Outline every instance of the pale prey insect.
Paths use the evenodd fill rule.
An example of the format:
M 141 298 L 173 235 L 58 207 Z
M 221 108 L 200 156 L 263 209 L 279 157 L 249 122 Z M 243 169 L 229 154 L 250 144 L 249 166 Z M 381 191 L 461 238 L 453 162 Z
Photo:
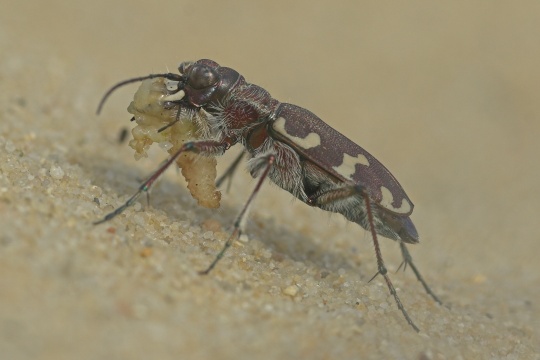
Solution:
M 222 249 L 203 274 L 210 272 L 235 240 L 240 236 L 247 211 L 262 184 L 267 178 L 306 204 L 328 211 L 342 214 L 345 218 L 369 231 L 373 241 L 378 268 L 377 274 L 383 277 L 398 307 L 408 322 L 415 330 L 419 331 L 405 309 L 388 275 L 379 246 L 378 235 L 398 241 L 402 252 L 404 266 L 409 265 L 422 285 L 435 301 L 440 302 L 419 273 L 405 244 L 419 242 L 419 236 L 410 217 L 414 205 L 394 176 L 374 157 L 358 145 L 328 125 L 311 112 L 298 106 L 280 102 L 270 96 L 269 92 L 259 86 L 246 82 L 243 76 L 233 69 L 221 66 L 212 60 L 204 59 L 194 62 L 183 62 L 179 67 L 179 74 L 172 73 L 156 74 L 126 80 L 112 87 L 104 96 L 98 107 L 98 114 L 109 95 L 120 86 L 149 79 L 164 78 L 177 83 L 165 100 L 164 106 L 168 108 L 176 107 L 179 112 L 189 113 L 196 120 L 198 113 L 204 112 L 205 139 L 187 142 L 150 176 L 140 187 L 138 192 L 121 207 L 109 214 L 98 223 L 111 219 L 133 203 L 142 193 L 147 191 L 155 181 L 182 153 L 191 152 L 209 156 L 220 156 L 233 145 L 241 143 L 250 157 L 247 166 L 252 176 L 258 178 L 255 188 L 235 221 L 232 232 Z M 242 153 L 225 174 L 231 174 L 239 163 Z

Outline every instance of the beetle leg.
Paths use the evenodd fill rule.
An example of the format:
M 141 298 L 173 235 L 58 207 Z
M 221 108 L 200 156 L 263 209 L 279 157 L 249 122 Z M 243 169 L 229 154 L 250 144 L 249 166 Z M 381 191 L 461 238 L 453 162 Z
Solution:
M 387 270 L 382 259 L 382 255 L 378 241 L 373 220 L 373 215 L 371 207 L 371 203 L 369 197 L 364 191 L 362 195 L 365 202 L 368 218 L 369 223 L 376 255 L 378 266 L 378 274 L 381 274 L 384 278 L 386 282 L 390 292 L 393 296 L 398 307 L 401 311 L 407 321 L 415 331 L 419 332 L 419 328 L 417 327 L 409 316 L 403 305 L 400 300 L 394 287 L 387 273 Z
M 308 197 L 307 204 L 311 206 L 318 207 L 342 200 L 344 200 L 356 195 L 361 195 L 364 188 L 360 185 L 351 185 L 342 187 L 334 188 L 317 193 Z
M 404 242 L 400 242 L 400 246 L 403 258 L 403 262 L 399 267 L 404 266 L 404 271 L 409 264 L 417 279 L 422 285 L 427 293 L 438 303 L 441 305 L 443 305 L 440 299 L 438 298 L 427 284 L 414 264 L 411 256 Z
M 360 195 L 364 202 L 366 210 L 368 225 L 368 231 L 371 232 L 378 268 L 377 272 L 370 281 L 374 279 L 378 275 L 383 276 L 388 288 L 398 307 L 409 324 L 415 331 L 419 332 L 419 328 L 417 327 L 409 316 L 402 303 L 388 275 L 387 270 L 383 260 L 375 227 L 373 212 L 369 196 L 364 187 L 360 185 L 351 185 L 323 192 L 309 198 L 307 203 L 313 206 L 321 206 L 333 202 L 343 200 L 355 195 Z M 408 254 L 407 250 L 404 251 Z
M 268 155 L 266 158 L 266 166 L 261 174 L 257 183 L 248 200 L 237 217 L 235 221 L 233 226 L 233 230 L 231 234 L 225 243 L 221 251 L 218 253 L 213 261 L 206 270 L 200 271 L 199 274 L 204 275 L 208 274 L 215 266 L 218 262 L 223 256 L 227 249 L 231 246 L 234 241 L 239 238 L 243 230 L 246 218 L 251 204 L 254 199 L 258 193 L 271 168 L 274 163 L 275 159 L 275 155 Z
M 231 144 L 226 141 L 217 141 L 209 140 L 207 141 L 203 141 L 187 142 L 152 174 L 141 184 L 137 192 L 127 200 L 124 204 L 108 214 L 101 220 L 94 222 L 94 225 L 100 224 L 110 220 L 122 213 L 125 209 L 134 204 L 137 199 L 144 193 L 148 193 L 151 187 L 160 176 L 171 166 L 181 154 L 186 152 L 190 152 L 213 155 L 222 155 L 226 150 L 230 148 Z
M 318 206 L 318 207 L 347 198 L 349 196 L 353 196 L 361 193 L 362 187 L 358 185 L 353 186 L 347 186 L 323 192 L 312 197 L 308 198 L 308 204 L 312 206 Z M 438 303 L 442 305 L 441 301 L 430 288 L 413 262 L 412 257 L 409 252 L 404 241 L 396 240 L 399 241 L 400 247 L 402 253 L 403 261 L 396 272 L 403 267 L 405 271 L 407 266 L 410 266 L 417 279 L 422 285 L 427 293 Z
M 228 180 L 227 187 L 227 193 L 229 190 L 232 182 L 232 178 L 240 162 L 246 153 L 245 151 L 242 151 L 236 158 L 229 166 L 225 172 L 217 179 L 216 183 L 216 187 L 220 187 L 225 180 Z

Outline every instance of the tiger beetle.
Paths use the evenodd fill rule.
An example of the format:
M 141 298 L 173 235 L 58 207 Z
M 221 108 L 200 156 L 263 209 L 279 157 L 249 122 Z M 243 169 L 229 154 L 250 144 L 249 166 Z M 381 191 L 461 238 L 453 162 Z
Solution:
M 394 300 L 408 323 L 415 331 L 419 331 L 405 309 L 388 275 L 379 244 L 378 235 L 398 241 L 403 259 L 400 268 L 410 266 L 416 277 L 426 291 L 437 303 L 442 304 L 427 284 L 414 264 L 406 245 L 420 242 L 418 233 L 410 217 L 414 206 L 402 187 L 386 167 L 368 152 L 324 122 L 310 111 L 292 104 L 282 103 L 275 99 L 262 87 L 246 82 L 245 78 L 232 68 L 224 67 L 209 59 L 202 59 L 195 62 L 184 62 L 179 65 L 179 73 L 152 74 L 123 81 L 112 87 L 103 97 L 97 109 L 98 115 L 107 99 L 118 87 L 149 79 L 164 78 L 177 84 L 164 99 L 164 106 L 196 116 L 199 111 L 204 111 L 209 131 L 203 139 L 187 142 L 152 174 L 126 203 L 96 223 L 101 223 L 111 219 L 126 209 L 142 194 L 146 192 L 159 177 L 182 153 L 191 152 L 205 156 L 221 156 L 236 143 L 241 143 L 245 149 L 217 183 L 233 173 L 245 152 L 250 156 L 247 166 L 251 176 L 259 179 L 249 198 L 234 222 L 231 234 L 221 250 L 202 274 L 208 274 L 216 265 L 233 242 L 240 237 L 249 208 L 264 181 L 268 179 L 307 205 L 343 215 L 348 220 L 358 224 L 371 234 L 378 267 L 378 271 L 372 279 L 379 275 L 383 277 Z

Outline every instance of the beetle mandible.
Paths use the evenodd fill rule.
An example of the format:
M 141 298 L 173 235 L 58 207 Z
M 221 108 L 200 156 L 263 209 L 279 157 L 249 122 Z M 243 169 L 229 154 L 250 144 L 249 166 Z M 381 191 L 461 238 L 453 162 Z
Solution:
M 410 217 L 414 205 L 394 176 L 375 158 L 361 147 L 328 125 L 310 111 L 292 104 L 282 103 L 275 99 L 262 87 L 249 83 L 234 69 L 223 67 L 211 60 L 203 59 L 194 62 L 182 62 L 179 67 L 179 74 L 173 73 L 153 74 L 124 81 L 113 86 L 103 97 L 98 107 L 98 114 L 109 95 L 119 87 L 127 84 L 155 78 L 164 78 L 177 83 L 177 87 L 165 99 L 164 107 L 178 107 L 178 111 L 186 111 L 196 115 L 198 111 L 206 111 L 209 131 L 207 138 L 186 143 L 152 174 L 126 203 L 97 223 L 109 220 L 130 206 L 142 193 L 147 191 L 160 175 L 184 152 L 193 152 L 202 155 L 218 156 L 223 154 L 232 146 L 241 143 L 250 157 L 247 164 L 250 174 L 258 179 L 254 190 L 234 223 L 232 233 L 209 267 L 200 273 L 208 274 L 223 256 L 225 252 L 240 235 L 249 207 L 266 178 L 308 205 L 332 212 L 341 214 L 348 220 L 358 224 L 371 233 L 378 267 L 377 274 L 383 277 L 399 309 L 414 330 L 419 331 L 405 309 L 387 273 L 378 242 L 378 235 L 398 241 L 402 252 L 404 268 L 409 265 L 427 292 L 436 302 L 441 303 L 424 280 L 414 264 L 405 243 L 419 243 L 419 236 Z M 244 153 L 243 151 L 225 174 L 230 177 Z

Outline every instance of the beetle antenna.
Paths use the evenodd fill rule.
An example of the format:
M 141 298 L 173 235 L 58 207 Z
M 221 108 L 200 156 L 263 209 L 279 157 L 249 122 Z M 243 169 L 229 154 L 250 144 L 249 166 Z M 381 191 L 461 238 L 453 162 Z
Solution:
M 125 85 L 129 84 L 143 81 L 148 79 L 161 78 L 165 78 L 174 81 L 183 81 L 185 77 L 179 74 L 169 73 L 165 73 L 163 74 L 152 74 L 145 76 L 128 79 L 120 82 L 110 88 L 105 94 L 102 98 L 99 104 L 97 109 L 96 114 L 99 115 L 102 109 L 104 104 L 110 95 L 117 89 Z
M 163 131 L 172 126 L 179 121 L 180 121 L 180 117 L 182 110 L 182 109 L 180 106 L 179 109 L 178 109 L 174 120 L 163 126 L 157 130 L 157 133 L 159 133 Z

